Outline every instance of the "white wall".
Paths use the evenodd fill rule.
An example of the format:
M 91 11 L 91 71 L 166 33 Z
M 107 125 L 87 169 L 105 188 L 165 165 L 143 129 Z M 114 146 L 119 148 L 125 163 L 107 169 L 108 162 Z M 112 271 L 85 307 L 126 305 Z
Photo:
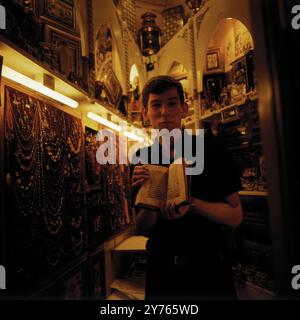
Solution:
M 173 37 L 160 51 L 157 55 L 158 63 L 158 68 L 156 74 L 157 75 L 167 74 L 174 61 L 178 62 L 184 66 L 188 73 L 188 93 L 192 95 L 192 86 L 191 82 L 192 76 L 191 71 L 192 73 L 192 65 L 191 56 L 188 47 L 188 25 L 186 24 L 178 33 L 178 34 Z

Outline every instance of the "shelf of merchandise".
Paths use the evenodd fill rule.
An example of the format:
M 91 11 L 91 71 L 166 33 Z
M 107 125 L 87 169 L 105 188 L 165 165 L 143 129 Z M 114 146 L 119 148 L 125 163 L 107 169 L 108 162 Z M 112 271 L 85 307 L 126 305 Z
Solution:
M 258 95 L 256 93 L 250 92 L 244 97 L 240 100 L 234 103 L 220 109 L 214 111 L 208 114 L 206 114 L 200 117 L 200 120 L 204 120 L 209 118 L 217 114 L 223 113 L 222 112 L 232 108 L 240 106 L 244 104 L 246 104 L 245 103 L 248 97 L 251 100 L 256 100 L 258 99 Z
M 49 65 L 40 61 L 33 57 L 25 51 L 12 43 L 5 38 L 0 35 L 0 53 L 3 57 L 3 64 L 28 77 L 34 79 L 36 74 L 43 74 L 48 75 L 55 80 L 55 90 L 79 102 L 84 100 L 88 97 L 87 92 L 75 84 L 71 82 L 58 72 L 50 67 Z
M 76 109 L 72 110 L 72 113 L 77 114 L 78 116 L 86 114 L 89 111 L 104 114 L 111 114 L 111 121 L 118 123 L 118 122 L 125 121 L 130 124 L 125 116 L 118 110 L 95 99 L 91 99 L 86 91 L 77 85 L 71 82 L 65 77 L 57 71 L 52 68 L 47 64 L 38 60 L 2 36 L 0 34 L 0 53 L 3 57 L 3 64 L 24 75 L 35 80 L 35 76 L 42 74 L 47 75 L 55 81 L 55 91 L 56 91 L 78 102 L 80 106 Z

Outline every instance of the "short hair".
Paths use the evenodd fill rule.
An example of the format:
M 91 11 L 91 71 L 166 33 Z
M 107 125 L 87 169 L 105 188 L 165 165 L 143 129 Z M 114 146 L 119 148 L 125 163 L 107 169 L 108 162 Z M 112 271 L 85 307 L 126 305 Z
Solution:
M 178 81 L 173 78 L 173 77 L 165 75 L 161 75 L 163 76 L 157 76 L 150 79 L 145 85 L 142 92 L 142 101 L 144 108 L 147 108 L 148 101 L 150 93 L 159 94 L 163 93 L 172 88 L 176 88 L 181 104 L 183 105 L 185 101 L 184 92 L 184 90 L 182 84 Z

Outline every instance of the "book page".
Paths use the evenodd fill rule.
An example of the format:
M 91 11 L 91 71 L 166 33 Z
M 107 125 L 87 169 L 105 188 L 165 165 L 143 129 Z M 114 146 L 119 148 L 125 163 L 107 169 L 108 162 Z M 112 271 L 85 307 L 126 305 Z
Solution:
M 149 172 L 149 179 L 144 182 L 140 188 L 137 195 L 135 204 L 146 207 L 155 209 L 160 207 L 166 201 L 167 195 L 168 173 L 168 168 L 163 166 L 155 165 L 147 165 Z
M 183 164 L 176 163 L 172 163 L 169 168 L 168 188 L 167 197 L 167 202 L 174 202 L 178 205 L 188 200 L 187 191 L 187 186 L 185 173 Z

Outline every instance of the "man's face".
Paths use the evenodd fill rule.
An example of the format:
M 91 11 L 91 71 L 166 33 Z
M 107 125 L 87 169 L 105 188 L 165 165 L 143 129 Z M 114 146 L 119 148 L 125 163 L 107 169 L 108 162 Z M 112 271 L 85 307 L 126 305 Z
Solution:
M 176 128 L 181 128 L 181 119 L 185 117 L 187 113 L 187 105 L 185 104 L 182 105 L 177 91 L 175 88 L 171 88 L 166 91 L 160 94 L 149 93 L 147 108 L 143 112 L 145 119 L 150 121 L 151 124 L 154 129 L 167 129 L 170 131 Z

